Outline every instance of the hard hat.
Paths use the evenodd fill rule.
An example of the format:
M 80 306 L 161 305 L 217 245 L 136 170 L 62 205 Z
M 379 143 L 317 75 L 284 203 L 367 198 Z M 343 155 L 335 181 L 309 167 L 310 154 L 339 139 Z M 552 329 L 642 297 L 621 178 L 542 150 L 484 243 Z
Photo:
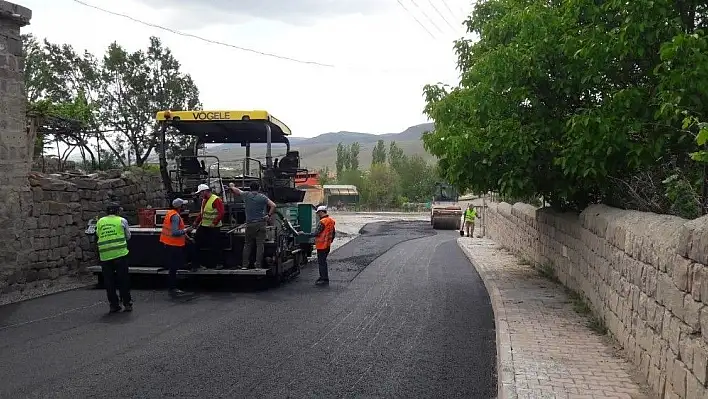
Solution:
M 181 207 L 182 206 L 188 203 L 189 202 L 180 198 L 177 198 L 172 201 L 172 206 L 175 208 Z
M 106 210 L 107 212 L 116 211 L 120 210 L 121 207 L 120 206 L 117 202 L 110 202 L 106 204 Z
M 327 207 L 323 205 L 317 207 L 316 212 L 327 212 Z
M 200 184 L 197 189 L 197 191 L 193 194 L 198 194 L 206 190 L 210 190 L 210 187 L 206 184 Z

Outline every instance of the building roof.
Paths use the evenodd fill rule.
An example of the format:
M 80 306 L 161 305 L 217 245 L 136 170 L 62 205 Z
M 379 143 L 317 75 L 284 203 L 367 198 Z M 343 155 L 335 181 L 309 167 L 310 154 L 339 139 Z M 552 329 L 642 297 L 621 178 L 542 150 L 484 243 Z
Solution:
M 326 194 L 333 195 L 359 195 L 358 192 L 357 187 L 353 185 L 324 185 L 323 188 Z

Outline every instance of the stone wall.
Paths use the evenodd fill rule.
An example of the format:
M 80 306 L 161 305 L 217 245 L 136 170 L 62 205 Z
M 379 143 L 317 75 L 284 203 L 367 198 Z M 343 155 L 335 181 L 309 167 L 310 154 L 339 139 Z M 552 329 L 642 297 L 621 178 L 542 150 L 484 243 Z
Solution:
M 89 220 L 102 215 L 105 204 L 110 200 L 118 201 L 125 210 L 124 216 L 132 223 L 137 223 L 137 209 L 148 206 L 157 207 L 164 207 L 166 202 L 161 180 L 158 174 L 136 170 L 122 174 L 118 171 L 95 174 L 86 176 L 67 174 L 60 175 L 30 174 L 28 182 L 31 186 L 30 205 L 27 212 L 21 215 L 28 235 L 24 246 L 33 249 L 21 264 L 2 263 L 0 270 L 0 288 L 4 293 L 32 287 L 46 280 L 79 273 L 87 266 L 96 263 L 95 246 L 84 233 Z
M 24 90 L 22 48 L 20 28 L 28 24 L 31 17 L 30 10 L 5 1 L 0 1 L 0 225 L 0 242 L 2 246 L 0 252 L 0 265 L 16 268 L 26 265 L 26 259 L 32 248 L 28 244 L 23 216 L 31 207 L 32 199 L 27 175 L 30 169 L 34 139 L 33 129 L 27 129 L 26 116 L 26 99 Z
M 708 306 L 708 216 L 691 221 L 672 216 L 620 210 L 600 205 L 591 206 L 580 214 L 561 214 L 524 204 L 491 204 L 487 214 L 487 236 L 538 265 L 550 266 L 563 284 L 586 297 L 596 315 L 603 320 L 612 336 L 623 346 L 631 360 L 659 397 L 674 398 L 708 398 Z

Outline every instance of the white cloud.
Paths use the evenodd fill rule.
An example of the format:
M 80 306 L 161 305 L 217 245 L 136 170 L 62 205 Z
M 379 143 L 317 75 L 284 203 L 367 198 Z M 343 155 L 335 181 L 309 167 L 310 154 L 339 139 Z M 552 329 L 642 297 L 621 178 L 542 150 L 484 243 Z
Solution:
M 159 36 L 181 62 L 184 71 L 191 74 L 199 86 L 205 107 L 213 109 L 266 109 L 287 123 L 297 136 L 313 136 L 324 132 L 344 130 L 379 133 L 400 131 L 411 125 L 424 122 L 422 88 L 427 83 L 456 82 L 455 60 L 451 42 L 462 33 L 462 27 L 455 33 L 421 0 L 417 2 L 447 33 L 434 40 L 393 0 L 375 0 L 376 4 L 390 1 L 390 6 L 374 7 L 374 0 L 361 1 L 362 7 L 356 8 L 357 1 L 315 1 L 297 2 L 301 7 L 282 7 L 275 11 L 273 2 L 265 2 L 272 9 L 253 7 L 251 11 L 232 7 L 220 13 L 218 1 L 201 1 L 202 9 L 214 15 L 220 14 L 219 23 L 204 25 L 191 8 L 187 13 L 177 3 L 188 1 L 154 2 L 147 6 L 144 1 L 101 2 L 92 0 L 86 2 L 152 23 L 211 39 L 290 57 L 337 65 L 333 68 L 316 67 L 253 54 L 148 27 L 122 18 L 106 14 L 70 1 L 16 0 L 34 11 L 32 23 L 25 31 L 54 42 L 68 43 L 79 49 L 86 49 L 100 55 L 111 41 L 115 41 L 131 50 L 145 48 L 151 35 Z M 460 9 L 469 9 L 463 0 L 446 0 L 457 16 L 455 26 L 459 25 L 464 17 Z M 295 26 L 284 21 L 296 14 L 309 14 L 307 26 Z M 409 0 L 402 0 L 409 10 L 417 12 Z M 425 24 L 425 17 L 418 13 L 418 18 Z M 437 6 L 441 12 L 445 9 L 438 1 Z M 314 3 L 328 3 L 325 8 Z

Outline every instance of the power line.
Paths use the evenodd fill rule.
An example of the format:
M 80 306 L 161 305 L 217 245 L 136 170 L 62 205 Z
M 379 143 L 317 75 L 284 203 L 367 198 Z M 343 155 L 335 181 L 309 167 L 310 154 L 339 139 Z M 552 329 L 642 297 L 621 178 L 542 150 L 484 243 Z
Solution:
M 448 11 L 450 15 L 451 16 L 456 19 L 457 18 L 456 14 L 452 11 L 446 0 L 442 0 L 442 2 L 445 7 Z
M 402 0 L 397 0 L 398 4 L 419 24 L 431 37 L 431 38 L 436 39 L 435 37 L 425 25 L 406 7 L 405 6 L 401 1 Z
M 84 6 L 98 10 L 102 12 L 128 19 L 132 21 L 143 25 L 162 30 L 181 36 L 194 38 L 206 42 L 233 48 L 239 50 L 265 56 L 293 62 L 331 68 L 335 68 L 335 65 L 323 63 L 315 61 L 302 60 L 276 54 L 272 53 L 264 52 L 252 49 L 218 41 L 209 39 L 199 36 L 179 31 L 137 19 L 128 15 L 112 11 L 90 4 L 84 2 L 80 0 L 72 0 L 75 2 Z
M 433 3 L 431 0 L 428 0 L 428 3 L 432 6 L 435 11 L 445 22 L 453 31 L 457 31 L 456 30 L 452 25 L 438 9 Z
M 410 0 L 410 2 L 416 6 L 420 11 L 436 29 L 442 34 L 444 34 L 444 33 L 435 23 L 428 15 L 417 3 L 415 0 Z

